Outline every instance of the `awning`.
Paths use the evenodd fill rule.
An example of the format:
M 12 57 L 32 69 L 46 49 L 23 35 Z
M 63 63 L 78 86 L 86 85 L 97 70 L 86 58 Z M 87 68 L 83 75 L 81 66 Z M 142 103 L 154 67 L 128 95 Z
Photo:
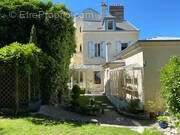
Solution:
M 130 65 L 124 66 L 110 70 L 110 71 L 114 71 L 125 70 L 140 70 L 144 67 L 141 67 L 139 64 L 135 63 L 136 64 L 132 64 Z

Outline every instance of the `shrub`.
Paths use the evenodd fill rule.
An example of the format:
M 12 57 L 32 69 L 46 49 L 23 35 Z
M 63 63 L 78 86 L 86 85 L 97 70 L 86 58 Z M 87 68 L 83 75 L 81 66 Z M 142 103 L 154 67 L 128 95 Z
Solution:
M 178 116 L 180 113 L 180 59 L 176 56 L 173 57 L 171 57 L 168 64 L 164 67 L 161 69 L 160 74 L 160 81 L 162 84 L 161 91 L 163 98 L 165 98 L 167 102 L 166 101 L 167 107 L 170 113 L 176 116 Z
M 167 119 L 165 116 L 159 116 L 157 117 L 158 121 L 160 121 L 164 123 L 167 123 L 168 120 Z
M 72 105 L 77 106 L 79 106 L 79 100 L 81 88 L 77 85 L 74 85 L 72 89 L 72 96 L 71 94 L 72 100 Z
M 95 115 L 93 116 L 97 115 L 101 115 L 103 111 L 101 107 L 97 105 L 93 106 L 87 105 L 80 105 L 80 109 L 79 107 L 80 111 L 79 109 L 80 113 L 88 115 Z
M 137 111 L 138 108 L 139 110 L 140 106 L 140 100 L 138 99 L 131 99 L 128 103 L 128 110 L 133 113 L 136 113 Z
M 90 105 L 92 106 L 96 104 L 94 103 L 96 103 L 94 98 L 90 98 Z
M 180 121 L 178 121 L 175 123 L 175 127 L 178 128 L 179 133 L 180 131 Z
M 86 90 L 82 88 L 80 94 L 85 94 L 85 92 Z

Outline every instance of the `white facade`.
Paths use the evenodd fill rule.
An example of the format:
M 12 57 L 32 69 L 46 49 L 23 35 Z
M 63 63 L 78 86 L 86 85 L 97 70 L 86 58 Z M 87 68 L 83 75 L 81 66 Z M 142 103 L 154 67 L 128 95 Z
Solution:
M 93 93 L 93 91 L 104 93 L 104 72 L 102 67 L 106 62 L 110 61 L 118 55 L 121 51 L 130 46 L 132 42 L 136 42 L 139 38 L 139 30 L 132 25 L 128 22 L 124 20 L 120 20 L 113 16 L 106 16 L 106 4 L 102 2 L 101 7 L 101 14 L 94 10 L 89 8 L 85 10 L 78 16 L 75 19 L 76 34 L 77 52 L 74 56 L 71 65 L 71 69 L 74 69 L 79 72 L 75 74 L 74 84 L 78 83 L 81 87 L 86 88 L 88 92 Z M 90 67 L 98 67 L 95 69 Z M 100 81 L 98 78 L 100 75 Z

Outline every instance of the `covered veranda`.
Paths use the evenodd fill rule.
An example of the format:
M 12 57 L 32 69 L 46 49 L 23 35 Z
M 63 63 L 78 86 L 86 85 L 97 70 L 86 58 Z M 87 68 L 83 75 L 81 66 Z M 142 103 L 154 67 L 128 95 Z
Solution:
M 105 85 L 106 95 L 116 107 L 121 108 L 119 107 L 123 107 L 126 105 L 126 101 L 128 101 L 132 99 L 139 99 L 142 105 L 143 105 L 144 101 L 143 86 L 143 68 L 137 64 L 131 64 L 133 65 L 124 66 L 120 66 L 115 68 L 107 67 L 106 66 L 105 72 L 106 76 L 105 77 Z
M 71 77 L 70 86 L 72 89 L 73 85 L 77 84 L 82 88 L 84 88 L 86 93 L 89 94 L 97 94 L 104 93 L 103 81 L 104 75 L 102 74 L 104 74 L 102 69 L 102 65 L 80 65 L 76 66 L 72 66 L 71 69 L 72 74 Z M 99 73 L 98 75 L 99 79 L 99 83 L 95 82 L 95 72 Z

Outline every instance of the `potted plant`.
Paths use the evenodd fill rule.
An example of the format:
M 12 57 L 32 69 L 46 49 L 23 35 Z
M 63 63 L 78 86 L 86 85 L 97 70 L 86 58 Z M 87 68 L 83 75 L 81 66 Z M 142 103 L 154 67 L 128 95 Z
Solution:
M 166 117 L 164 116 L 159 116 L 157 117 L 159 126 L 164 129 L 168 127 L 168 125 L 167 121 L 168 121 Z
M 132 90 L 132 86 L 127 86 L 128 91 L 129 90 Z

